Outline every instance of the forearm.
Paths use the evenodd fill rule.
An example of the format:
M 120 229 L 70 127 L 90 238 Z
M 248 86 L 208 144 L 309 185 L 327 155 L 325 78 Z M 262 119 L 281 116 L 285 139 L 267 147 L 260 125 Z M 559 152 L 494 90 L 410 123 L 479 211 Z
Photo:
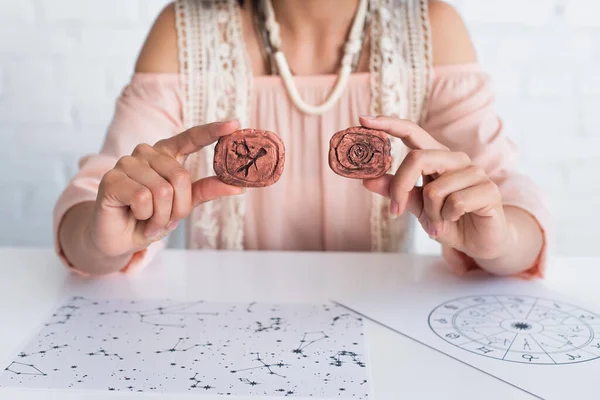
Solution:
M 533 266 L 537 260 L 542 249 L 544 240 L 542 231 L 538 223 L 532 215 L 520 208 L 509 206 L 505 206 L 504 211 L 507 223 L 508 235 L 506 247 L 501 256 L 493 259 L 473 259 L 480 267 L 489 272 L 498 275 L 513 275 L 525 271 Z
M 86 202 L 74 206 L 66 213 L 60 226 L 58 234 L 60 244 L 66 258 L 77 270 L 87 274 L 96 275 L 104 275 L 119 271 L 125 267 L 131 259 L 133 254 L 126 254 L 114 257 L 109 257 L 100 252 L 93 243 L 90 227 L 91 219 L 94 206 L 94 202 Z

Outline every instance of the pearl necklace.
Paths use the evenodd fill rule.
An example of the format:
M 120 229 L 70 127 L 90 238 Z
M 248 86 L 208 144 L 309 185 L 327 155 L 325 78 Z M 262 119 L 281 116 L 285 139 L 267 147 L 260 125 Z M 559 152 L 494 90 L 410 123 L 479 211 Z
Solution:
M 264 27 L 266 30 L 266 35 L 267 42 L 270 47 L 270 52 L 275 62 L 278 72 L 282 79 L 287 92 L 295 106 L 303 112 L 307 114 L 316 115 L 320 115 L 331 109 L 341 96 L 346 86 L 353 69 L 353 65 L 358 61 L 358 56 L 362 47 L 362 38 L 367 17 L 367 12 L 368 0 L 360 0 L 356 15 L 347 40 L 344 47 L 344 54 L 341 61 L 341 65 L 336 84 L 334 88 L 326 100 L 321 105 L 311 105 L 306 103 L 301 97 L 293 80 L 293 76 L 290 70 L 286 57 L 280 49 L 281 47 L 280 28 L 275 18 L 275 14 L 271 0 L 261 0 L 261 7 L 264 12 Z

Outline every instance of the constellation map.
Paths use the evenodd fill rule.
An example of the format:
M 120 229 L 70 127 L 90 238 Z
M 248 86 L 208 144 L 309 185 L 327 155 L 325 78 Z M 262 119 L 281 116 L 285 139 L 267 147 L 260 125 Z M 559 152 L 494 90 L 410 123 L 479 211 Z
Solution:
M 600 358 L 600 316 L 576 306 L 548 299 L 529 296 L 486 295 L 462 297 L 442 304 L 434 309 L 429 316 L 429 326 L 442 339 L 458 347 L 476 354 L 501 360 L 529 364 L 559 365 L 585 362 Z
M 190 392 L 196 394 L 295 397 L 314 397 L 366 399 L 369 393 L 364 347 L 362 318 L 337 305 L 316 305 L 294 304 L 181 302 L 166 300 L 89 299 L 81 297 L 73 297 L 55 312 L 35 338 L 5 366 L 0 377 L 0 386 L 21 386 L 31 388 L 140 392 Z

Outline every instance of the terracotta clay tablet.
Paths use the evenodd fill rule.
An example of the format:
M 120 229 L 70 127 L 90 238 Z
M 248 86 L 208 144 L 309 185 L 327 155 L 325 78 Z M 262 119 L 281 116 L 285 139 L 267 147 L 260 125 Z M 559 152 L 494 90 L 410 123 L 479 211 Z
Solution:
M 263 187 L 271 185 L 278 181 L 283 171 L 285 154 L 284 144 L 278 136 L 272 132 L 252 129 L 241 129 L 230 135 L 221 137 L 215 147 L 214 162 L 214 170 L 219 179 L 227 184 L 244 187 Z
M 391 147 L 389 139 L 385 132 L 361 127 L 352 127 L 342 131 L 338 132 L 330 139 L 329 162 L 330 168 L 339 175 L 350 178 L 361 179 L 373 179 L 382 176 L 390 169 L 392 160 L 391 153 Z

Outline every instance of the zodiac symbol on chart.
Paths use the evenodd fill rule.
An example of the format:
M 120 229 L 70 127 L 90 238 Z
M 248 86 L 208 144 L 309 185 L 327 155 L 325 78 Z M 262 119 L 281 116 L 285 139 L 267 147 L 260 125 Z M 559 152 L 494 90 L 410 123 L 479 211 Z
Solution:
M 532 360 L 539 359 L 539 357 L 535 357 L 532 355 L 528 354 L 524 354 L 523 353 L 522 358 L 528 360 L 528 362 L 531 362 Z

